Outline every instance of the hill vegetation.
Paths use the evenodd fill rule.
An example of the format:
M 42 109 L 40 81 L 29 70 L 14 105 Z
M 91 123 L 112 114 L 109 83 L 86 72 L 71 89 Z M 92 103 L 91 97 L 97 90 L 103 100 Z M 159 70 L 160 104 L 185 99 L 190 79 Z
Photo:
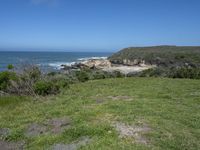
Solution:
M 144 60 L 146 64 L 148 64 L 160 66 L 165 67 L 178 66 L 182 67 L 183 66 L 200 67 L 200 47 L 184 46 L 154 46 L 152 47 L 134 47 L 126 48 L 112 55 L 109 59 L 112 63 L 123 64 L 124 64 L 124 60 L 129 60 L 131 61 L 138 60 L 137 62 L 139 63 Z
M 134 65 L 139 65 L 143 64 L 150 65 L 154 65 L 157 67 L 149 69 L 137 74 L 134 74 L 134 76 L 153 77 L 162 77 L 179 78 L 183 78 L 200 79 L 200 47 L 190 46 L 155 46 L 151 47 L 134 47 L 126 48 L 112 55 L 109 59 L 113 64 Z M 129 76 L 133 76 L 131 73 Z

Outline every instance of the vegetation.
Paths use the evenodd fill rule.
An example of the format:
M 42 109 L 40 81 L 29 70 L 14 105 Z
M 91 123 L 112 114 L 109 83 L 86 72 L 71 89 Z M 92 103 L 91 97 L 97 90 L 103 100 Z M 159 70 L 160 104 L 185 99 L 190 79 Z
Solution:
M 15 68 L 14 67 L 12 64 L 9 64 L 7 67 L 7 69 L 11 70 Z
M 131 61 L 138 60 L 139 62 L 145 59 L 145 63 L 148 64 L 160 66 L 165 67 L 178 66 L 182 67 L 183 66 L 200 67 L 200 47 L 184 46 L 154 46 L 152 47 L 134 47 L 126 48 L 114 54 L 110 57 L 109 58 L 112 63 L 117 63 L 124 64 L 123 59 L 127 59 Z
M 200 149 L 199 138 L 200 140 L 200 111 L 199 107 L 200 103 L 200 80 L 178 79 L 168 79 L 171 78 L 181 78 L 200 79 L 200 71 L 199 62 L 194 55 L 198 54 L 199 50 L 185 51 L 184 53 L 182 47 L 180 51 L 173 52 L 167 51 L 163 52 L 157 51 L 153 56 L 151 51 L 141 56 L 146 58 L 150 57 L 152 61 L 144 60 L 151 64 L 156 63 L 158 67 L 146 70 L 137 74 L 130 74 L 126 77 L 136 76 L 132 78 L 121 78 L 125 76 L 118 71 L 112 72 L 105 72 L 101 70 L 85 68 L 77 71 L 71 70 L 64 73 L 58 72 L 42 73 L 38 67 L 34 66 L 27 66 L 19 70 L 13 70 L 14 66 L 8 65 L 8 71 L 0 72 L 0 142 L 7 145 L 19 142 L 25 143 L 23 148 L 32 150 L 53 149 L 55 145 L 59 144 L 63 147 L 67 148 L 82 143 L 78 148 L 83 149 L 114 149 L 119 150 L 124 149 L 128 150 L 137 149 L 145 150 L 146 149 L 181 149 Z M 170 63 L 165 58 L 169 59 L 170 55 L 175 56 Z M 66 123 L 62 118 L 69 118 Z M 190 53 L 189 57 L 185 57 L 186 53 Z M 154 59 L 159 57 L 159 63 Z M 172 51 L 174 47 L 169 48 Z M 159 78 L 161 77 L 170 77 L 168 78 Z
M 4 71 L 5 72 L 0 72 L 0 90 L 5 90 L 9 87 L 7 86 L 10 86 L 10 81 L 13 80 L 11 81 L 16 81 L 17 79 L 17 77 L 15 73 L 14 72 Z
M 31 97 L 5 96 L 0 96 L 0 128 L 10 129 L 10 134 L 2 138 L 8 142 L 25 141 L 25 149 L 34 150 L 50 149 L 55 144 L 59 143 L 66 144 L 70 144 L 78 140 L 82 137 L 89 137 L 91 141 L 79 149 L 102 149 L 119 150 L 124 149 L 128 150 L 141 149 L 141 150 L 148 149 L 165 149 L 180 150 L 185 149 L 196 150 L 200 149 L 200 133 L 199 129 L 200 125 L 200 111 L 199 107 L 200 103 L 200 80 L 177 79 L 157 78 L 118 78 L 114 79 L 92 80 L 87 82 L 70 85 L 70 88 L 57 96 L 41 97 L 37 99 Z M 49 119 L 67 117 L 71 119 L 70 126 L 60 133 L 56 134 L 50 132 L 32 137 L 26 135 L 27 129 L 29 125 L 35 123 L 44 125 Z M 143 134 L 144 139 L 148 140 L 148 144 L 139 143 L 132 137 L 119 138 L 119 133 L 113 125 L 120 122 L 129 125 L 135 125 L 140 126 L 145 123 L 152 129 L 148 132 Z
M 123 75 L 119 72 L 118 71 L 109 73 L 99 70 L 91 70 L 85 69 L 77 71 L 72 71 L 66 74 L 58 72 L 52 72 L 45 74 L 41 72 L 39 68 L 35 66 L 29 65 L 19 71 L 13 72 L 15 71 L 6 71 L 0 72 L 0 91 L 2 91 L 8 94 L 23 95 L 27 95 L 31 96 L 42 95 L 44 96 L 53 94 L 57 94 L 63 89 L 68 88 L 70 84 L 73 84 L 79 82 L 84 82 L 89 80 L 102 79 L 114 77 L 113 78 L 123 77 Z
M 59 91 L 59 87 L 58 85 L 53 83 L 54 82 L 48 81 L 39 81 L 35 83 L 33 88 L 34 88 L 35 93 L 41 95 L 45 96 L 46 95 L 53 94 L 57 94 Z
M 170 68 L 164 67 L 157 67 L 155 68 L 150 69 L 146 70 L 145 70 L 142 72 L 135 74 L 131 74 L 128 76 L 132 76 L 149 77 L 160 77 L 177 78 L 183 78 L 196 79 L 200 79 L 200 68 L 183 67 L 177 67 L 179 68 L 171 67 Z

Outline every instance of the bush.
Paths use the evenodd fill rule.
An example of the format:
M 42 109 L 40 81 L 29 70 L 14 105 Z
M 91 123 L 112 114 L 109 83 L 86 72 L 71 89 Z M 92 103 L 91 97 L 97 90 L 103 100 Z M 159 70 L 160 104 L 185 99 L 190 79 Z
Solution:
M 119 71 L 114 71 L 111 73 L 112 77 L 119 78 L 125 77 L 126 76 Z
M 193 68 L 184 67 L 180 68 L 175 68 L 171 69 L 171 71 L 169 77 L 176 78 L 185 78 L 196 79 L 200 79 L 200 69 L 198 68 Z
M 24 69 L 22 74 L 26 80 L 26 77 L 28 80 L 32 79 L 30 80 L 36 81 L 40 79 L 42 74 L 40 70 L 37 66 L 30 66 L 32 65 L 29 66 L 25 68 Z
M 76 71 L 76 75 L 77 79 L 81 82 L 84 82 L 89 80 L 89 76 L 87 72 L 85 71 Z
M 12 64 L 9 64 L 7 67 L 7 69 L 11 70 L 15 68 L 14 67 Z
M 7 71 L 3 71 L 5 72 L 0 72 L 0 90 L 6 91 L 9 86 L 10 85 L 12 80 L 17 80 L 18 79 L 16 73 Z
M 167 76 L 168 72 L 168 69 L 167 68 L 163 68 L 157 67 L 159 68 L 153 68 L 145 70 L 140 73 L 139 74 L 140 77 L 163 77 Z
M 14 80 L 10 81 L 10 84 L 8 88 L 7 87 L 7 92 L 11 94 L 22 95 L 35 95 L 35 90 L 34 92 L 33 86 L 35 83 L 43 78 L 42 74 L 40 70 L 37 66 L 31 65 L 27 64 L 29 65 L 25 65 L 16 70 L 18 76 L 18 80 Z
M 60 89 L 58 85 L 53 83 L 54 82 L 48 81 L 39 81 L 35 83 L 34 88 L 35 93 L 41 95 L 45 96 L 46 95 L 51 94 L 55 94 L 59 93 L 59 89 Z
M 200 79 L 200 68 L 183 67 L 173 67 L 169 68 L 159 67 L 157 68 L 149 69 L 142 72 L 138 74 L 137 75 L 141 77 L 161 77 L 178 78 L 185 78 L 196 79 Z
M 103 72 L 98 71 L 93 73 L 91 78 L 94 79 L 105 79 L 106 78 L 106 74 Z
M 50 76 L 54 76 L 58 73 L 56 72 L 50 72 L 46 75 Z
M 69 77 L 65 75 L 60 74 L 56 74 L 58 75 L 54 75 L 53 77 L 48 78 L 48 80 L 52 82 L 58 86 L 62 88 L 64 88 L 69 87 L 70 81 Z

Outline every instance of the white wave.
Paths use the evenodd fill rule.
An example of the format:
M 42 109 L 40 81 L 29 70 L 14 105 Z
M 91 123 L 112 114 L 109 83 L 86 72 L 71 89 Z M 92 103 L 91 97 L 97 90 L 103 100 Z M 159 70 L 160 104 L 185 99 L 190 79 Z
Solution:
M 82 61 L 93 60 L 103 59 L 107 59 L 109 57 L 87 57 L 83 58 L 79 58 L 78 61 Z
M 90 60 L 106 59 L 108 58 L 106 57 L 86 57 L 84 58 L 80 58 L 76 60 L 78 61 L 74 62 L 55 62 L 44 64 L 36 64 L 39 66 L 48 66 L 53 68 L 59 70 L 63 68 L 65 68 L 61 65 L 71 66 L 75 64 L 80 62 L 84 62 Z
M 61 65 L 71 66 L 75 64 L 77 62 L 57 62 L 53 63 L 50 63 L 47 65 L 56 69 L 61 69 L 64 67 Z

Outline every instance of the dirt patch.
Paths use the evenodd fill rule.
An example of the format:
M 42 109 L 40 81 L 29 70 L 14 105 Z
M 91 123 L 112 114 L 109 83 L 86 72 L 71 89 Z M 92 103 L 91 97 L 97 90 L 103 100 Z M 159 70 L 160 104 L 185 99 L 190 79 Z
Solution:
M 105 100 L 103 99 L 96 99 L 96 103 L 99 104 L 103 103 Z
M 147 139 L 142 135 L 145 133 L 147 133 L 152 129 L 150 128 L 146 125 L 138 126 L 132 125 L 132 126 L 124 124 L 125 123 L 114 123 L 113 125 L 119 133 L 119 137 L 121 138 L 125 138 L 130 137 L 134 138 L 135 142 L 143 144 L 147 144 L 149 143 Z
M 71 124 L 71 119 L 67 117 L 63 117 L 65 118 L 55 118 L 48 121 L 48 125 L 50 126 L 50 129 L 52 133 L 57 134 L 62 133 L 64 129 L 69 128 Z
M 90 143 L 91 141 L 92 140 L 88 137 L 81 137 L 79 140 L 74 142 L 70 144 L 56 144 L 52 146 L 52 150 L 76 150 L 82 146 L 84 146 Z
M 130 101 L 134 100 L 133 99 L 132 97 L 128 96 L 109 96 L 107 97 L 108 99 L 117 100 Z
M 0 150 L 23 150 L 24 148 L 25 142 L 13 142 L 1 141 L 0 139 Z
M 30 137 L 37 136 L 47 133 L 47 127 L 46 126 L 35 123 L 33 123 L 29 125 L 25 133 L 25 135 Z
M 144 70 L 151 69 L 149 68 L 153 68 L 156 66 L 150 65 L 145 65 L 131 66 L 119 65 L 121 66 L 106 67 L 105 67 L 101 70 L 108 72 L 118 71 L 122 73 L 123 74 L 128 75 L 130 73 L 135 73 L 140 72 Z
M 133 99 L 133 97 L 129 96 L 125 96 L 122 95 L 118 96 L 110 96 L 102 97 L 104 96 L 97 97 L 99 96 L 95 97 L 92 97 L 92 100 L 93 98 L 96 102 L 96 104 L 101 104 L 109 100 L 118 101 L 132 101 Z
M 0 139 L 3 139 L 9 136 L 11 131 L 9 130 L 11 129 L 5 128 L 0 128 Z
M 70 127 L 71 122 L 70 118 L 66 117 L 62 117 L 64 118 L 54 118 L 47 121 L 46 123 L 42 124 L 33 123 L 28 126 L 26 131 L 25 134 L 27 136 L 32 137 L 42 135 L 49 133 L 58 134 L 63 132 L 63 130 Z

